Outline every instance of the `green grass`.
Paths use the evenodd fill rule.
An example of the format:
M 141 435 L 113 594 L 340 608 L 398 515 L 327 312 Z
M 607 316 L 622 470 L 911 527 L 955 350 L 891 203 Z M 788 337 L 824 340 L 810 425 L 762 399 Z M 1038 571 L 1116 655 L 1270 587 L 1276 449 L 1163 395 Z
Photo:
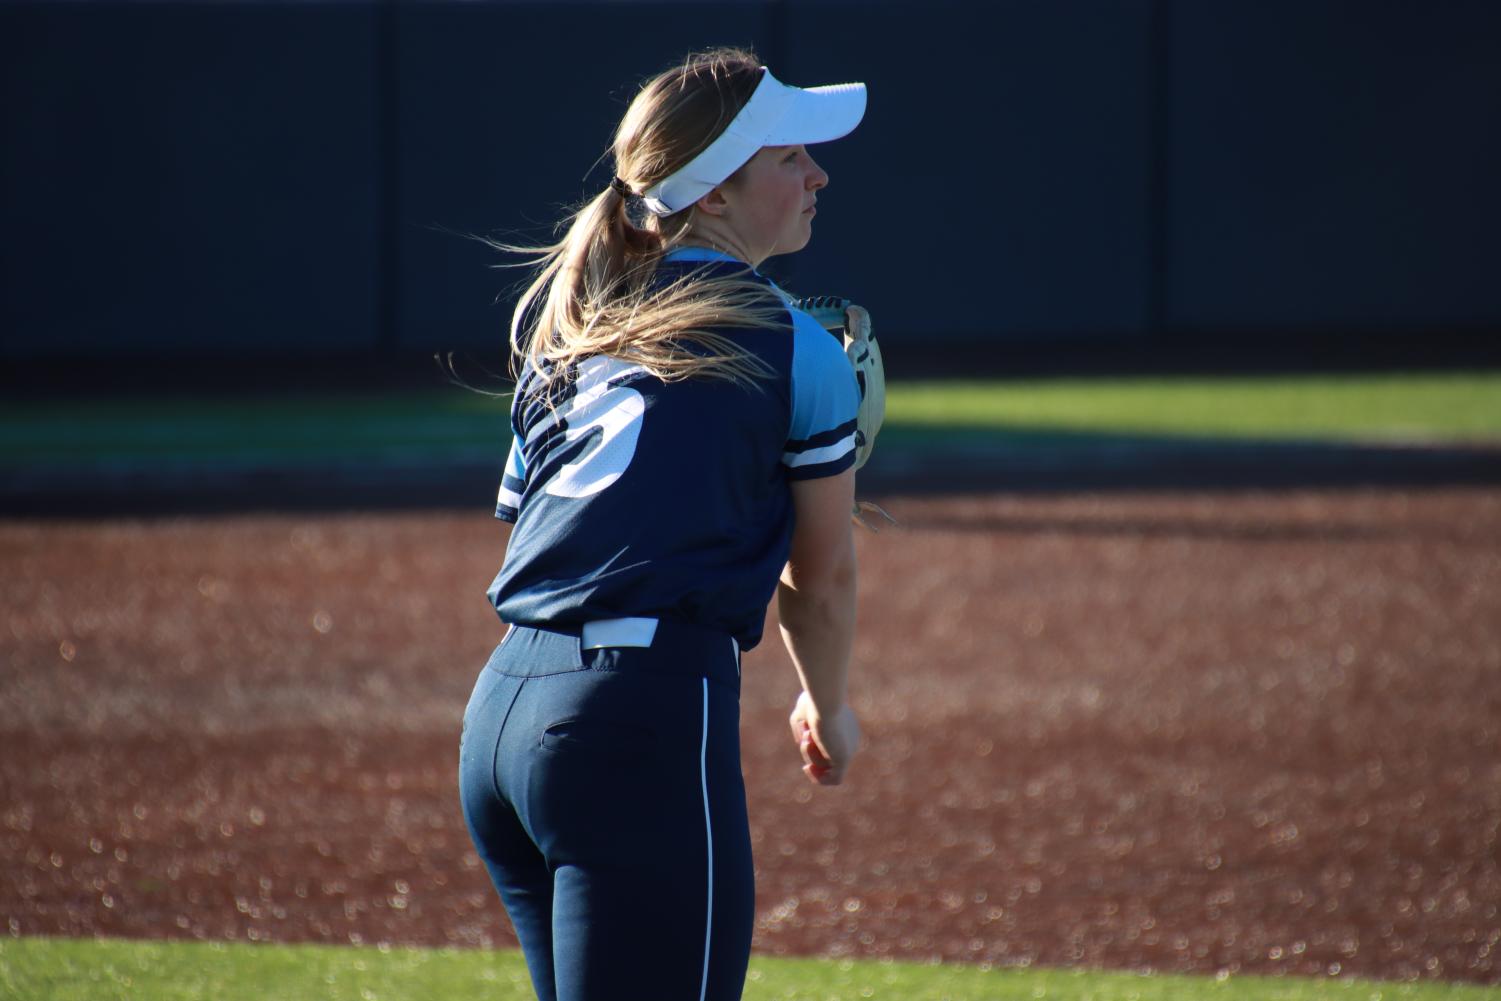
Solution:
M 0 405 L 0 463 L 61 463 L 79 459 L 176 459 L 193 461 L 320 458 L 335 455 L 350 458 L 404 456 L 430 458 L 463 457 L 482 449 L 489 456 L 508 433 L 509 396 L 499 398 L 461 391 L 311 397 L 300 396 L 22 401 Z
M 519 1001 L 534 998 L 522 959 L 513 951 L 437 950 L 24 938 L 0 940 L 0 998 L 33 1001 L 288 1001 L 463 1001 Z M 870 961 L 781 959 L 753 956 L 744 998 L 748 1001 L 1063 1001 L 1315 1001 L 1322 998 L 1343 1001 L 1479 1001 L 1501 996 L 1496 989 L 1432 982 L 1401 984 L 1334 978 L 1194 977 L 1035 969 L 985 970 L 981 968 Z M 625 997 L 654 997 L 651 984 L 621 992 Z
M 1054 447 L 1083 436 L 1387 442 L 1501 443 L 1501 371 L 1445 374 L 1075 379 L 972 382 L 893 382 L 882 446 L 923 445 L 942 435 L 1017 442 L 1038 441 Z M 16 466 L 119 461 L 245 462 L 392 459 L 489 459 L 507 433 L 508 399 L 456 391 L 330 396 L 14 401 L 0 403 L 0 464 Z
M 888 399 L 888 423 L 898 429 L 961 427 L 990 429 L 1271 439 L 1489 441 L 1501 440 L 1501 373 L 1340 375 L 1221 378 L 1139 378 L 897 384 Z

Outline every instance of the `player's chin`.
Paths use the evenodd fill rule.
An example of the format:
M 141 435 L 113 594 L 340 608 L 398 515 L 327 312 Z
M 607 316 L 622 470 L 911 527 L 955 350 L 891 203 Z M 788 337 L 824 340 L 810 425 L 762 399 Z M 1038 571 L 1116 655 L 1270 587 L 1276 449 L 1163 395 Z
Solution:
M 786 241 L 787 249 L 783 253 L 792 253 L 805 248 L 811 240 L 811 231 L 812 219 L 811 215 L 805 214 L 791 233 L 787 234 Z

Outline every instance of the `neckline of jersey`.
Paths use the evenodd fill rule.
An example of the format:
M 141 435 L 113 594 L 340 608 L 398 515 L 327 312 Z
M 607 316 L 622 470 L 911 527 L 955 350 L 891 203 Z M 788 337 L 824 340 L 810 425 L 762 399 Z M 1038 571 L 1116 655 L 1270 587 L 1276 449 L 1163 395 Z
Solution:
M 723 261 L 744 265 L 744 262 L 722 251 L 716 249 L 694 246 L 680 247 L 670 251 L 664 256 L 663 261 L 703 262 L 708 261 Z

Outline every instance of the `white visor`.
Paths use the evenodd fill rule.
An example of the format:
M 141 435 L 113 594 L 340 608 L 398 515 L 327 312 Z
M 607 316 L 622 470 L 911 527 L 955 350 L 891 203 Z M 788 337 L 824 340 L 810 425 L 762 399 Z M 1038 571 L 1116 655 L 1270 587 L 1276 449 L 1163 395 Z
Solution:
M 764 147 L 810 144 L 834 140 L 850 133 L 862 119 L 866 105 L 866 88 L 864 83 L 849 83 L 802 89 L 778 82 L 764 66 L 763 76 L 751 98 L 725 130 L 708 147 L 677 172 L 648 189 L 642 196 L 648 210 L 659 217 L 669 215 L 686 208 L 720 184 Z

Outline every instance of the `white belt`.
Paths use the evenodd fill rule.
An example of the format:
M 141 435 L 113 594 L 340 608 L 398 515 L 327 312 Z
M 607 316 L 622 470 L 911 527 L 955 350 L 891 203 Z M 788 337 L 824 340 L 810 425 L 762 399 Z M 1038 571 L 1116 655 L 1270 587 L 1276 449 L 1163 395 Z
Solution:
M 596 649 L 610 647 L 651 647 L 658 625 L 658 619 L 651 617 L 623 617 L 587 622 L 581 628 L 581 649 Z M 740 651 L 737 640 L 731 637 L 732 644 L 737 661 L 737 672 Z
M 592 621 L 582 625 L 581 632 L 581 649 L 595 649 L 609 647 L 651 647 L 658 624 L 658 619 L 651 617 L 624 617 Z

